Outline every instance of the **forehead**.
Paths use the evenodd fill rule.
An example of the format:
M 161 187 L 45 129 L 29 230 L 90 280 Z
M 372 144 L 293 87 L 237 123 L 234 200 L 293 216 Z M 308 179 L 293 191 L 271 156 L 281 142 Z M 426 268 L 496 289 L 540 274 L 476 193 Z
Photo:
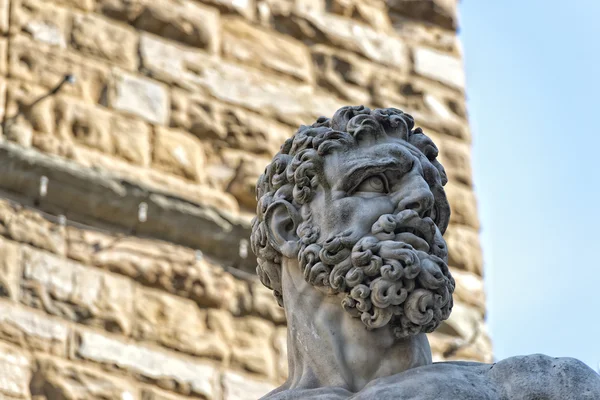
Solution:
M 406 172 L 414 162 L 418 160 L 417 155 L 418 151 L 404 141 L 399 139 L 389 138 L 388 140 L 371 143 L 367 145 L 352 146 L 349 148 L 338 150 L 330 154 L 325 157 L 323 174 L 328 186 L 333 187 L 338 183 L 346 179 L 361 175 L 360 172 L 371 169 L 381 172 L 390 171 Z

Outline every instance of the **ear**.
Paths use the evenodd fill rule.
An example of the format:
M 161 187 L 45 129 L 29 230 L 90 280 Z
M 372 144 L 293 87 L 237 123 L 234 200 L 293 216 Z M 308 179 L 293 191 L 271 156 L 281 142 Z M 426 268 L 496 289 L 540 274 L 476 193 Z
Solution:
M 301 222 L 301 218 L 297 209 L 287 201 L 281 199 L 270 204 L 265 213 L 264 219 L 267 227 L 269 244 L 287 258 L 296 258 L 300 247 L 300 241 L 296 231 Z

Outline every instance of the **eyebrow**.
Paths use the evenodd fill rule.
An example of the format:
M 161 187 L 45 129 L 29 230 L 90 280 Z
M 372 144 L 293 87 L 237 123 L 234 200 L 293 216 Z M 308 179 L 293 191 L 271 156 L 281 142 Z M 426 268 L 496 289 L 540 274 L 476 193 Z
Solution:
M 389 171 L 400 171 L 404 172 L 404 162 L 398 159 L 386 157 L 386 158 L 374 161 L 373 159 L 363 159 L 360 164 L 353 168 L 342 176 L 340 183 L 335 185 L 337 189 L 345 192 L 349 192 L 362 182 L 367 177 Z

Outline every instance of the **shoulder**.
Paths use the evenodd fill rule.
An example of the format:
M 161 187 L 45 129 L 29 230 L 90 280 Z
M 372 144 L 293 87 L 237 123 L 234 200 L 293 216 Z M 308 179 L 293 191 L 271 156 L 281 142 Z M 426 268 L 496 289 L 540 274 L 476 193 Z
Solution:
M 538 354 L 533 355 L 514 357 L 503 360 L 491 366 L 487 374 L 509 398 L 519 398 L 525 395 L 529 397 L 568 400 L 600 399 L 600 376 L 581 361 L 571 358 L 556 358 Z

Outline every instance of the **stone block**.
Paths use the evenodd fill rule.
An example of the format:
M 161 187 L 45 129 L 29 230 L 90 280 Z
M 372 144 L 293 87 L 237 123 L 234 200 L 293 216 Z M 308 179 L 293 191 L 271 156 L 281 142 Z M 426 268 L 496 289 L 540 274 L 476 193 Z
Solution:
M 261 116 L 258 114 L 237 108 L 229 107 L 222 107 L 220 117 L 226 133 L 225 140 L 228 148 L 239 149 L 250 153 L 264 155 L 270 157 L 274 156 L 279 150 L 284 141 L 293 135 L 294 129 L 289 126 Z
M 142 400 L 189 400 L 189 397 L 184 397 L 170 393 L 166 391 L 151 387 L 146 388 L 142 389 Z
M 245 157 L 239 161 L 233 177 L 227 188 L 229 192 L 235 196 L 239 203 L 241 208 L 244 208 L 250 212 L 254 212 L 256 207 L 256 183 L 260 175 L 269 162 L 267 158 L 248 156 L 250 157 Z
M 445 29 L 435 25 L 428 24 L 424 24 L 420 21 L 409 18 L 398 14 L 394 12 L 389 12 L 390 19 L 394 30 L 397 34 L 409 43 L 439 50 L 443 52 L 457 55 L 461 54 L 460 45 L 456 32 Z
M 54 5 L 50 2 L 42 0 L 13 0 L 11 7 L 11 21 L 10 30 L 11 34 L 15 35 L 21 32 L 30 36 L 33 40 L 56 47 L 62 48 L 66 48 L 69 35 L 69 24 L 70 16 L 66 9 Z
M 194 181 L 201 181 L 203 178 L 203 168 L 205 161 L 204 151 L 201 144 L 198 139 L 190 135 L 186 132 L 161 127 L 157 127 L 155 131 L 155 139 L 153 153 L 153 163 L 154 167 L 167 172 L 176 174 Z
M 322 87 L 333 91 L 341 98 L 359 104 L 371 104 L 371 95 L 367 89 L 371 81 L 374 70 L 373 66 L 355 54 L 348 52 L 341 52 L 333 49 L 327 46 L 317 45 L 312 48 L 312 56 L 317 84 Z
M 276 324 L 285 324 L 286 319 L 284 309 L 278 305 L 272 291 L 259 282 L 257 281 L 252 283 L 251 287 L 253 304 L 252 309 L 253 314 L 273 322 Z
M 198 91 L 207 93 L 221 101 L 253 110 L 267 116 L 271 116 L 293 125 L 305 123 L 323 114 L 333 114 L 342 103 L 334 97 L 317 92 L 312 86 L 275 78 L 255 70 L 251 70 L 224 61 L 220 61 L 201 52 L 183 48 L 144 34 L 140 42 L 140 52 L 143 70 L 149 75 L 166 83 L 192 91 Z
M 408 78 L 400 76 L 392 70 L 382 69 L 375 73 L 370 87 L 373 104 L 378 107 L 393 107 L 400 108 L 414 117 L 418 126 L 422 126 L 428 131 L 432 129 L 437 132 L 449 135 L 468 142 L 470 138 L 467 119 L 462 115 L 462 99 L 458 100 L 457 95 L 447 88 L 416 78 Z
M 128 335 L 131 331 L 133 308 L 133 283 L 126 278 L 81 265 L 57 256 L 30 248 L 23 248 L 24 265 L 22 289 L 22 302 L 30 306 L 44 309 L 49 313 L 61 316 L 77 322 L 101 327 L 109 331 L 118 332 Z
M 62 357 L 67 357 L 67 343 L 70 331 L 66 323 L 58 319 L 50 317 L 36 310 L 28 309 L 17 304 L 11 303 L 7 301 L 0 301 L 0 338 L 15 343 L 21 348 L 53 354 Z
M 445 190 L 451 209 L 451 218 L 450 222 L 454 224 L 459 224 L 468 226 L 477 230 L 479 229 L 479 221 L 477 211 L 477 204 L 475 196 L 471 187 L 460 184 L 454 183 L 451 181 L 445 186 Z
M 143 9 L 143 0 L 129 0 L 125 1 L 121 0 L 95 0 L 96 2 L 95 10 L 100 14 L 102 14 L 114 19 L 120 20 L 131 23 L 140 15 Z
M 30 394 L 29 385 L 31 378 L 31 360 L 29 355 L 20 349 L 15 348 L 13 344 L 6 344 L 0 341 L 0 396 L 5 396 L 8 398 L 20 398 L 30 399 Z
M 386 3 L 392 12 L 396 12 L 410 18 L 431 23 L 439 26 L 445 29 L 455 31 L 458 25 L 457 16 L 457 0 L 421 0 L 417 1 L 411 0 L 386 0 Z
M 0 240 L 0 296 L 9 298 L 13 300 L 18 300 L 19 294 L 19 287 L 21 275 L 21 251 L 19 246 L 17 243 L 1 239 Z
M 139 390 L 128 381 L 111 375 L 101 370 L 55 358 L 46 356 L 37 356 L 37 366 L 30 385 L 32 397 L 39 396 L 43 399 L 80 400 L 102 400 L 107 399 L 140 400 Z
M 437 144 L 440 151 L 439 158 L 440 161 L 444 166 L 450 181 L 454 181 L 468 186 L 472 186 L 472 170 L 471 163 L 470 144 L 464 141 L 456 140 L 452 138 L 441 138 Z
M 111 79 L 108 95 L 108 105 L 113 108 L 120 111 L 138 116 L 152 123 L 164 125 L 168 123 L 169 102 L 167 89 L 162 85 L 149 79 L 126 73 L 118 70 L 114 70 Z
M 54 109 L 54 115 L 56 119 L 56 135 L 63 140 L 73 141 L 108 154 L 113 153 L 114 144 L 111 129 L 111 114 L 104 108 L 91 104 L 81 102 L 65 96 L 61 96 L 55 100 Z
M 254 317 L 234 318 L 234 332 L 231 336 L 230 343 L 232 348 L 231 361 L 231 365 L 240 368 L 249 372 L 259 374 L 273 379 L 276 373 L 275 368 L 275 355 L 272 346 L 271 341 L 274 331 L 273 325 L 259 318 Z
M 10 238 L 18 242 L 26 243 L 39 248 L 61 255 L 65 254 L 66 246 L 64 227 L 52 223 L 45 219 L 38 213 L 34 211 L 26 209 L 21 209 L 14 217 L 10 219 L 6 226 L 7 234 Z M 48 190 L 57 190 L 52 188 L 52 181 L 48 185 Z
M 438 51 L 433 49 L 421 47 L 416 47 L 413 54 L 414 60 L 414 68 L 416 73 L 422 76 L 442 83 L 449 86 L 463 91 L 465 87 L 465 78 L 462 60 L 456 56 Z
M 8 74 L 8 38 L 0 38 L 0 74 L 4 75 Z M 1 111 L 2 113 L 0 116 L 3 117 L 4 113 L 4 103 L 2 103 L 2 107 Z M 3 81 L 3 98 L 4 96 L 4 91 L 6 87 L 6 83 L 7 82 Z
M 201 93 L 197 92 L 189 92 L 175 88 L 171 92 L 171 99 L 170 126 L 176 128 L 180 128 L 193 134 L 201 139 L 208 139 L 212 140 L 225 139 L 227 133 L 223 126 L 222 115 L 224 106 L 218 103 Z
M 470 272 L 454 268 L 450 268 L 452 275 L 455 279 L 456 285 L 454 296 L 455 299 L 467 305 L 477 309 L 482 317 L 485 313 L 485 296 L 484 283 L 482 277 Z
M 256 0 L 239 0 L 235 1 L 231 0 L 205 0 L 204 3 L 209 4 L 213 6 L 218 8 L 222 14 L 236 14 L 244 17 L 248 19 L 253 21 L 255 20 Z
M 399 37 L 375 30 L 369 26 L 334 14 L 312 11 L 302 11 L 297 9 L 288 15 L 284 14 L 276 15 L 274 19 L 275 28 L 280 31 L 311 42 L 319 43 L 352 51 L 380 64 L 392 67 L 397 71 L 404 72 L 410 70 L 410 63 L 407 44 Z
M 476 338 L 479 333 L 480 326 L 483 321 L 480 312 L 474 308 L 466 305 L 458 301 L 455 301 L 450 318 L 442 323 L 448 327 L 440 326 L 440 331 L 448 333 L 448 332 L 466 341 L 470 341 Z
M 190 1 L 182 0 L 154 0 L 152 1 L 143 1 L 143 7 L 134 22 L 135 27 L 168 39 L 178 41 L 188 45 L 204 49 L 212 54 L 218 52 L 220 45 L 219 41 L 220 27 L 219 13 L 217 9 Z
M 224 18 L 223 23 L 223 45 L 222 52 L 225 57 L 245 65 L 249 65 L 270 70 L 293 77 L 302 81 L 313 81 L 310 55 L 307 47 L 302 43 L 290 37 L 254 26 L 238 18 Z
M 197 396 L 204 396 L 207 400 L 220 399 L 220 388 L 218 383 L 219 371 L 211 364 L 200 362 L 196 359 L 181 357 L 175 354 L 123 341 L 104 335 L 89 331 L 81 331 L 78 335 L 78 345 L 75 351 L 75 355 L 86 360 L 106 365 L 113 365 L 161 385 L 180 388 L 185 394 L 190 393 Z
M 445 239 L 447 243 L 449 252 L 449 265 L 462 269 L 482 277 L 483 269 L 483 261 L 478 232 L 471 228 L 460 225 L 451 225 L 445 235 Z
M 157 290 L 138 288 L 136 292 L 134 337 L 139 340 L 157 342 L 167 347 L 197 356 L 211 358 L 221 361 L 227 358 L 229 352 L 227 346 L 221 337 L 212 332 L 207 331 L 205 313 L 193 301 L 177 297 Z
M 108 75 L 107 68 L 96 62 L 91 62 L 83 57 L 67 51 L 56 52 L 52 46 L 36 43 L 22 34 L 11 39 L 11 50 L 8 56 L 8 66 L 11 77 L 45 87 L 48 90 L 53 88 L 69 74 L 75 76 L 75 82 L 63 85 L 61 89 L 61 94 L 70 94 L 80 98 L 87 102 L 96 103 L 100 101 L 107 84 Z
M 150 165 L 151 155 L 150 143 L 151 139 L 151 129 L 145 122 L 128 116 L 113 114 L 111 117 L 111 135 L 113 139 L 114 149 L 114 154 L 118 157 L 137 165 L 146 166 Z
M 84 11 L 92 11 L 94 8 L 94 2 L 97 0 L 51 0 L 55 4 L 60 5 L 65 7 L 78 9 Z
M 240 374 L 229 371 L 223 372 L 222 383 L 224 389 L 223 398 L 225 400 L 241 400 L 256 399 L 260 398 L 275 388 L 275 386 L 269 382 L 261 381 L 250 378 Z
M 389 32 L 392 30 L 389 16 L 389 11 L 384 0 L 374 0 L 370 1 L 354 0 L 333 0 L 327 2 L 327 11 L 347 18 L 351 18 L 360 22 L 368 25 L 377 31 L 384 32 Z
M 0 0 L 0 34 L 4 35 L 8 33 L 9 28 L 10 6 L 11 0 Z
M 113 23 L 93 14 L 76 14 L 73 19 L 73 23 L 71 39 L 72 46 L 83 54 L 89 56 L 96 57 L 108 61 L 128 70 L 137 70 L 137 50 L 138 40 L 136 32 L 132 29 Z

